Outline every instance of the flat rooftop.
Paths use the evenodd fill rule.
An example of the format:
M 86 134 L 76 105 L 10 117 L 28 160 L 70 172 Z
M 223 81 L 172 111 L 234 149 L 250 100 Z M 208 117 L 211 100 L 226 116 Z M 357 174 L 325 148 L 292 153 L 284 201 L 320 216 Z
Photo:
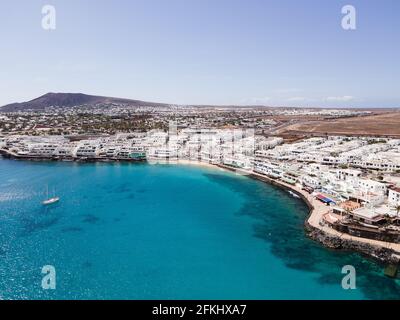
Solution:
M 379 217 L 382 217 L 386 215 L 393 217 L 397 216 L 397 211 L 392 208 L 386 205 L 381 205 L 381 206 L 369 208 L 367 207 L 362 207 L 354 210 L 353 213 L 357 215 L 358 216 L 373 220 Z

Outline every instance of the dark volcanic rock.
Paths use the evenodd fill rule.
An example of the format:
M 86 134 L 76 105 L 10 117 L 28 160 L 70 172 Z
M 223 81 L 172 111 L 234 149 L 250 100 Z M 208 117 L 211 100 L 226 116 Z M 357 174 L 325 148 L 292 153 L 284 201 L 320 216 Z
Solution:
M 396 253 L 391 249 L 383 248 L 364 243 L 357 242 L 332 236 L 326 234 L 322 231 L 306 223 L 305 227 L 308 235 L 310 238 L 321 243 L 325 246 L 332 249 L 338 249 L 343 250 L 360 252 L 364 254 L 374 258 L 382 262 L 389 263 L 397 263 L 399 262 L 397 257 L 392 254 Z

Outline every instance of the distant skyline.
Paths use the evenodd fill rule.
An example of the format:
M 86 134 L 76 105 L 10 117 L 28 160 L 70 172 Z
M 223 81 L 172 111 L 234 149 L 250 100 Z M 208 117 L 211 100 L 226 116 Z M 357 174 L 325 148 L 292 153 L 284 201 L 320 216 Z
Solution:
M 0 37 L 2 46 L 0 64 L 0 105 L 30 100 L 48 92 L 79 92 L 89 94 L 179 104 L 252 105 L 318 107 L 400 107 L 400 1 L 396 0 L 187 0 L 99 0 L 95 2 L 88 0 L 15 0 L 0 3 Z M 353 5 L 357 11 L 357 30 L 344 30 L 341 26 L 343 5 Z M 42 7 L 48 4 L 56 8 L 56 30 L 46 31 L 41 27 Z

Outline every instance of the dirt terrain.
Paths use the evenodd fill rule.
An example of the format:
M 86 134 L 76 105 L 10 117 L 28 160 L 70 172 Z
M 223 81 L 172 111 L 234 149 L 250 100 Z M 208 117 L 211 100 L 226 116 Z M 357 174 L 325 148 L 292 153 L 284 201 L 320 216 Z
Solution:
M 339 119 L 331 119 L 312 121 L 302 121 L 286 126 L 280 130 L 279 134 L 294 135 L 323 135 L 327 134 L 334 135 L 368 135 L 400 137 L 400 111 L 392 112 L 385 112 L 373 115 Z

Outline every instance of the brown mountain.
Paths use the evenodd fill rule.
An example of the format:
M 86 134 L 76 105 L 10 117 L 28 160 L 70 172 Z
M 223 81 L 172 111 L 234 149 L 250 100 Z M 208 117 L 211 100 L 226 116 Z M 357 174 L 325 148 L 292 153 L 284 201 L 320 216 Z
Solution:
M 2 107 L 0 107 L 0 111 L 6 112 L 21 111 L 32 110 L 37 111 L 41 111 L 49 107 L 72 107 L 85 105 L 94 106 L 100 104 L 110 104 L 112 103 L 129 105 L 133 107 L 138 106 L 166 106 L 166 104 L 149 102 L 134 100 L 100 96 L 88 95 L 80 93 L 47 93 L 47 94 L 26 102 L 9 104 Z

